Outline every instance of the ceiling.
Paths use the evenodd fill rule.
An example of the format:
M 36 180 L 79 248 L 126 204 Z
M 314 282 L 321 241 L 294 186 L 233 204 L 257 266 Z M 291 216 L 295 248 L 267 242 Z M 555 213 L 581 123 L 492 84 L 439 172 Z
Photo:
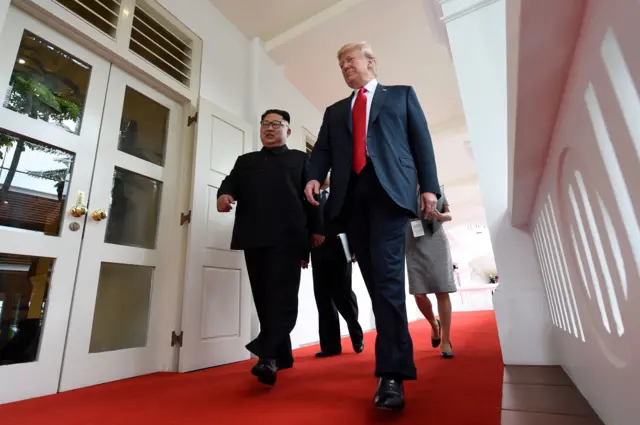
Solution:
M 211 0 L 217 8 L 249 38 L 260 37 L 272 60 L 282 67 L 288 80 L 321 112 L 330 104 L 350 95 L 350 89 L 345 85 L 338 67 L 336 53 L 343 44 L 367 40 L 371 44 L 377 57 L 379 79 L 382 84 L 406 84 L 414 86 L 430 126 L 437 158 L 439 174 L 457 223 L 484 224 L 485 220 L 474 161 L 465 143 L 468 137 L 455 72 L 448 48 L 447 39 L 438 0 L 270 0 Z
M 233 23 L 250 39 L 257 37 L 265 41 L 270 40 L 300 23 L 327 9 L 341 2 L 341 0 L 273 0 L 269 1 L 259 0 L 212 0 L 217 9 Z

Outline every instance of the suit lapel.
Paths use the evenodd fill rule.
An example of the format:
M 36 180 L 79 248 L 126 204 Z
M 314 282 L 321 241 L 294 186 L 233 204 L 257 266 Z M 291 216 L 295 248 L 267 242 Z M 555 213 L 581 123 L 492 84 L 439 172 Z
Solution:
M 345 123 L 351 135 L 353 134 L 352 116 L 351 111 L 351 103 L 354 93 L 349 97 L 343 100 L 341 106 L 340 105 L 341 110 L 341 114 L 345 120 Z
M 376 120 L 378 116 L 386 98 L 388 90 L 385 86 L 378 84 L 375 91 L 369 117 L 368 128 L 370 127 L 372 123 Z M 350 97 L 343 99 L 343 100 L 340 106 L 341 110 L 341 114 L 345 120 L 345 123 L 351 135 L 353 134 L 352 112 L 351 105 L 354 93 Z
M 380 112 L 382 106 L 386 98 L 388 91 L 386 87 L 380 84 L 378 84 L 374 94 L 373 101 L 371 107 L 368 125 L 368 128 L 370 128 L 371 124 L 376 120 Z

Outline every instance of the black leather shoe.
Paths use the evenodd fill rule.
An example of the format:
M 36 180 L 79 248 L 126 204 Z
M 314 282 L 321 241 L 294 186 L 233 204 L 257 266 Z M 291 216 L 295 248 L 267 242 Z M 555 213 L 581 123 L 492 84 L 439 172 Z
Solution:
M 380 378 L 378 388 L 374 400 L 375 407 L 379 409 L 397 411 L 401 411 L 405 408 L 404 390 L 402 381 L 386 378 Z
M 338 352 L 331 352 L 319 351 L 321 352 L 317 352 L 315 355 L 316 358 L 325 358 L 339 355 L 342 353 Z
M 357 343 L 353 343 L 353 348 L 355 353 L 358 354 L 362 353 L 364 349 L 364 342 L 360 341 L 362 342 Z
M 289 369 L 293 367 L 293 361 L 289 360 L 291 361 L 276 361 L 277 370 L 282 370 Z
M 271 386 L 275 384 L 277 377 L 277 368 L 275 360 L 270 360 L 260 359 L 252 369 L 251 373 L 258 378 L 258 381 L 264 384 Z

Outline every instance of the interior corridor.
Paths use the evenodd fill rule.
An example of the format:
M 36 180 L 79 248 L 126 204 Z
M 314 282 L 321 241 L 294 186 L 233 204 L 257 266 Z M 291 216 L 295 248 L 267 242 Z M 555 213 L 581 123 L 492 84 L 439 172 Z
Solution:
M 183 424 L 369 424 L 374 423 L 480 425 L 637 425 L 640 414 L 640 184 L 640 51 L 638 47 L 639 0 L 63 0 L 0 0 L 0 209 L 0 424 L 74 425 Z M 452 296 L 454 361 L 441 360 L 414 301 L 407 302 L 420 378 L 406 385 L 407 409 L 397 418 L 373 410 L 373 334 L 368 334 L 364 353 L 317 361 L 318 317 L 313 288 L 313 264 L 301 273 L 298 320 L 290 336 L 298 358 L 296 368 L 282 372 L 274 390 L 259 389 L 249 371 L 252 361 L 245 347 L 260 331 L 242 251 L 229 249 L 235 218 L 216 211 L 216 192 L 239 156 L 260 149 L 261 113 L 277 107 L 291 112 L 289 149 L 312 152 L 328 105 L 354 94 L 342 78 L 335 53 L 342 44 L 364 40 L 372 45 L 381 86 L 412 85 L 427 119 L 442 184 L 454 218 L 445 228 L 451 243 L 458 291 Z M 373 307 L 357 266 L 352 276 L 363 329 L 375 329 Z
M 343 355 L 328 359 L 315 359 L 316 345 L 296 350 L 296 363 L 293 369 L 281 373 L 274 388 L 270 389 L 258 385 L 249 373 L 252 362 L 245 362 L 184 374 L 163 373 L 136 378 L 0 406 L 0 416 L 3 424 L 18 423 L 22 425 L 155 425 L 188 424 L 242 425 L 254 423 L 292 425 L 354 425 L 380 423 L 408 424 L 499 425 L 503 366 L 494 315 L 488 312 L 455 313 L 453 335 L 456 358 L 451 360 L 440 359 L 439 350 L 430 348 L 430 330 L 424 321 L 412 323 L 412 331 L 419 380 L 406 383 L 407 408 L 399 415 L 372 409 L 372 390 L 377 382 L 372 375 L 374 334 L 370 332 L 365 336 L 365 350 L 360 356 L 347 349 Z
M 319 348 L 315 345 L 296 350 L 296 368 L 281 374 L 275 388 L 259 387 L 248 373 L 253 362 L 243 362 L 186 374 L 163 373 L 150 375 L 6 405 L 0 405 L 0 415 L 5 423 L 19 423 L 23 425 L 118 425 L 208 423 L 219 425 L 255 423 L 296 425 L 397 423 L 402 424 L 443 423 L 454 425 L 596 425 L 603 424 L 561 367 L 507 366 L 503 368 L 493 312 L 486 311 L 454 314 L 454 337 L 457 354 L 455 360 L 440 359 L 437 351 L 430 347 L 428 326 L 425 321 L 414 322 L 412 326 L 419 377 L 418 381 L 406 384 L 408 407 L 401 415 L 371 410 L 370 388 L 376 383 L 372 377 L 374 333 L 367 333 L 365 352 L 360 356 L 348 351 L 341 356 L 328 359 L 317 359 L 313 356 Z

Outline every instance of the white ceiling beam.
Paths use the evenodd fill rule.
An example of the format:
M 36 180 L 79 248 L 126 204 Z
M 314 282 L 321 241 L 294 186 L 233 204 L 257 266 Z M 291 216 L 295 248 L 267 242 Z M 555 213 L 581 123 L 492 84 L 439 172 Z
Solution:
M 337 3 L 325 9 L 306 20 L 300 23 L 265 42 L 265 50 L 268 52 L 296 38 L 319 25 L 328 21 L 340 15 L 350 8 L 364 2 L 365 0 L 342 0 Z

